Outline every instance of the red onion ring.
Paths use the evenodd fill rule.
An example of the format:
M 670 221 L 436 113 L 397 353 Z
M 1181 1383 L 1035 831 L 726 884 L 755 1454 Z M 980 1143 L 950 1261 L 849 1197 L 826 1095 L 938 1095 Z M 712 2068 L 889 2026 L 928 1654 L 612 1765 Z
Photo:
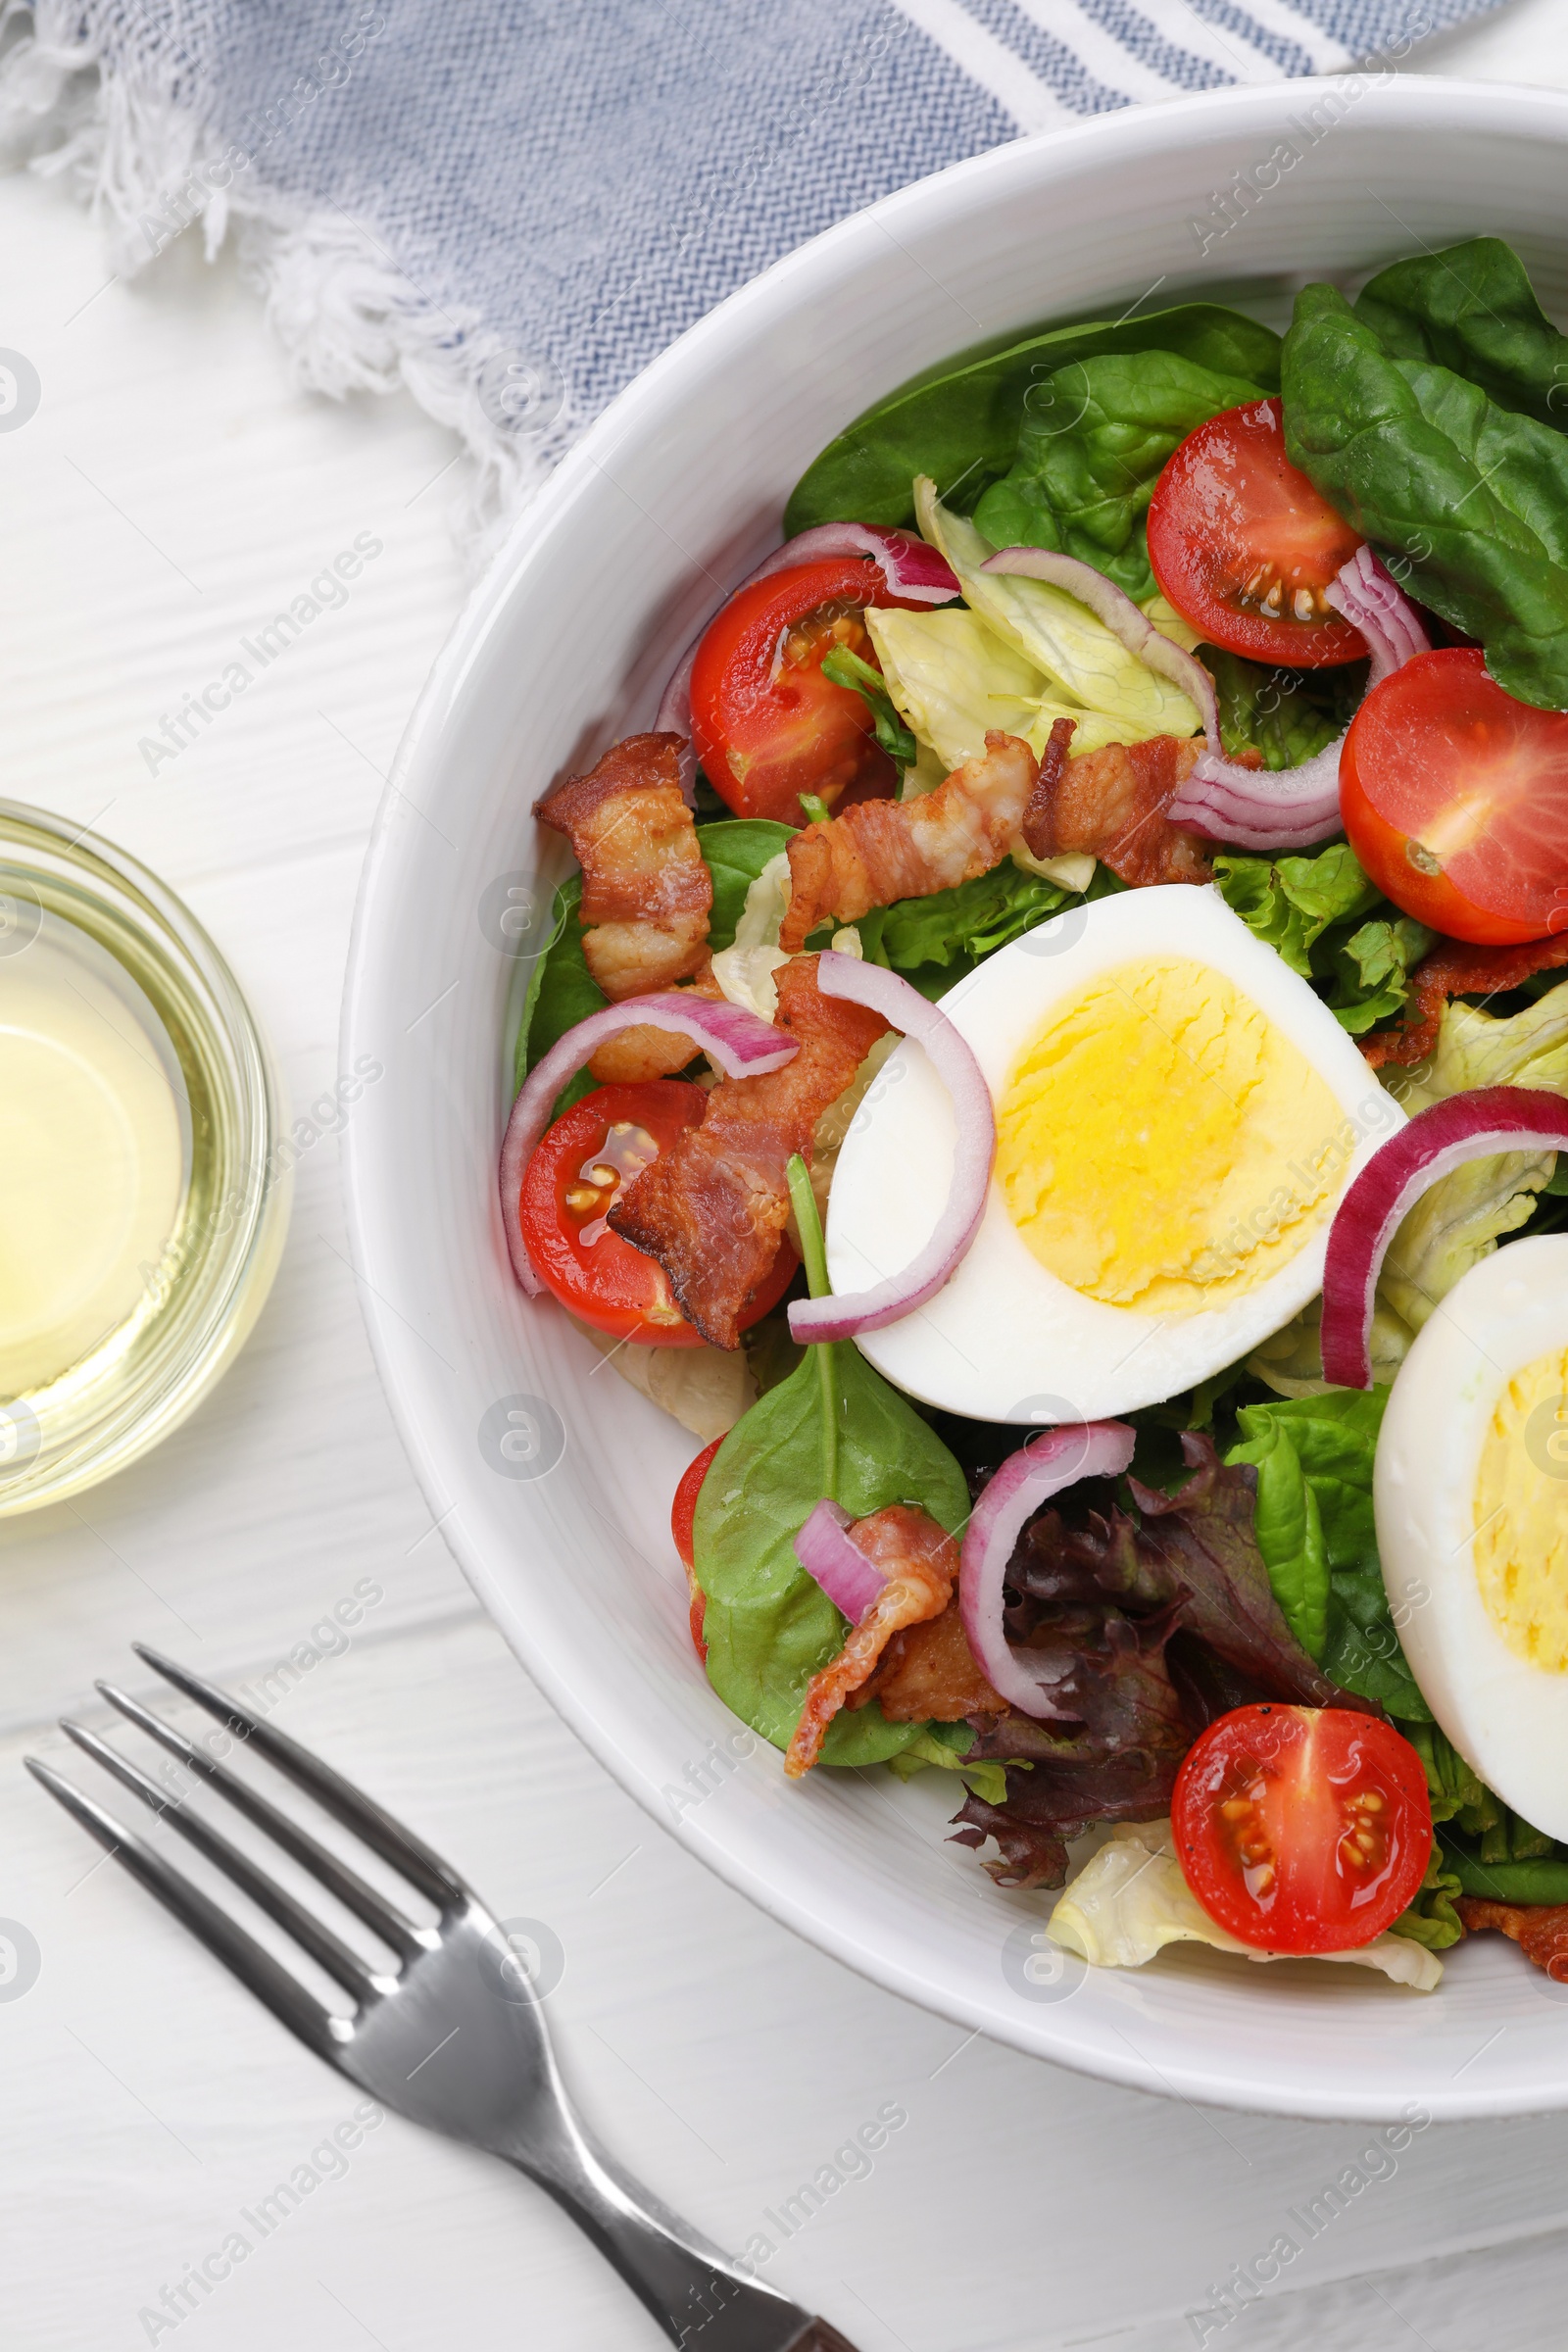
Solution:
M 1161 634 L 1127 594 L 1088 563 L 1050 550 L 1016 545 L 999 552 L 979 567 L 984 572 L 1032 577 L 1061 587 L 1096 613 L 1131 654 L 1188 695 L 1200 712 L 1209 749 L 1217 755 L 1221 750 L 1216 694 L 1212 678 L 1195 657 Z
M 797 1535 L 794 1545 L 796 1557 L 852 1625 L 858 1625 L 883 1589 L 885 1575 L 856 1544 L 848 1532 L 854 1523 L 849 1513 L 834 1500 L 824 1499 L 818 1502 Z
M 930 1239 L 904 1271 L 860 1293 L 795 1301 L 789 1308 L 789 1329 L 797 1343 L 835 1342 L 888 1326 L 920 1306 L 949 1280 L 970 1247 L 984 1214 L 996 1143 L 995 1119 L 989 1089 L 972 1051 L 949 1018 L 907 982 L 886 968 L 829 950 L 818 956 L 817 984 L 823 993 L 866 1005 L 921 1045 L 952 1097 L 957 1126 L 949 1198 Z
M 1223 758 L 1213 738 L 1164 813 L 1170 822 L 1247 851 L 1296 851 L 1323 842 L 1341 830 L 1339 770 L 1345 734 L 1301 765 L 1272 773 L 1246 769 Z M 1416 614 L 1371 548 L 1364 542 L 1324 592 L 1325 600 L 1362 633 L 1371 656 L 1368 691 L 1430 645 Z
M 840 557 L 866 556 L 879 566 L 889 591 L 909 603 L 938 606 L 961 595 L 960 583 L 938 550 L 901 530 L 876 528 L 854 522 L 834 522 L 802 533 L 771 554 L 729 593 L 726 599 L 780 569 Z M 696 655 L 712 617 L 690 643 L 666 685 L 654 724 L 654 731 L 678 734 L 686 740 L 679 758 L 680 785 L 689 806 L 694 804 L 695 754 L 691 741 L 690 682 Z
M 1024 1523 L 1045 1501 L 1084 1477 L 1117 1477 L 1131 1464 L 1136 1435 L 1129 1425 L 1113 1422 L 1068 1424 L 1042 1434 L 1005 1460 L 984 1488 L 968 1523 L 961 1545 L 959 1587 L 960 1614 L 973 1655 L 993 1687 L 1012 1704 L 1040 1720 L 1065 1720 L 1068 1711 L 1054 1706 L 1049 1696 L 1043 1659 L 1029 1663 L 1031 1652 L 1013 1647 L 1006 1639 L 1003 1622 L 1004 1574 Z
M 585 1066 L 604 1042 L 627 1029 L 644 1024 L 688 1035 L 730 1077 L 758 1076 L 782 1067 L 799 1050 L 798 1042 L 744 1008 L 724 1001 L 666 991 L 625 1000 L 580 1020 L 554 1045 L 529 1074 L 513 1106 L 503 1142 L 499 1171 L 502 1216 L 513 1269 L 520 1286 L 529 1296 L 538 1296 L 544 1287 L 530 1263 L 520 1225 L 520 1191 L 528 1159 L 550 1122 L 550 1109 L 565 1082 Z
M 1568 1151 L 1568 1102 L 1544 1090 L 1500 1086 L 1455 1095 L 1417 1112 L 1379 1149 L 1344 1193 L 1331 1228 L 1325 1261 L 1321 1341 L 1324 1377 L 1335 1385 L 1365 1390 L 1372 1385 L 1370 1339 L 1376 1289 L 1386 1252 L 1401 1219 L 1433 1182 L 1474 1159 L 1534 1147 Z

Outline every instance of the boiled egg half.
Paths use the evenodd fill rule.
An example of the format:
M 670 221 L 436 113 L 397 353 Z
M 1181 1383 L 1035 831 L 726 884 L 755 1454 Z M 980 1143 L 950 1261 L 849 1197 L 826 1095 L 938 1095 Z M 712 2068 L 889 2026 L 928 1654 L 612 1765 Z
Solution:
M 858 1343 L 888 1379 L 924 1401 L 980 1419 L 1022 1423 L 1108 1417 L 1176 1396 L 1244 1356 L 1320 1291 L 1328 1226 L 1347 1181 L 1403 1116 L 1316 993 L 1234 914 L 1211 885 L 1138 889 L 1065 910 L 992 956 L 945 996 L 941 1005 L 975 1053 L 996 1107 L 999 1148 L 982 1228 L 953 1278 L 925 1306 Z M 880 1072 L 856 1116 L 834 1171 L 826 1232 L 830 1279 L 836 1293 L 861 1291 L 905 1266 L 932 1234 L 949 1188 L 956 1129 L 951 1100 L 917 1044 L 905 1039 Z
M 1544 1235 L 1504 1246 L 1469 1270 L 1424 1325 L 1396 1378 L 1374 1458 L 1374 1501 L 1378 1544 L 1396 1625 L 1412 1670 L 1443 1731 L 1486 1784 L 1538 1830 L 1568 1839 L 1568 1236 Z

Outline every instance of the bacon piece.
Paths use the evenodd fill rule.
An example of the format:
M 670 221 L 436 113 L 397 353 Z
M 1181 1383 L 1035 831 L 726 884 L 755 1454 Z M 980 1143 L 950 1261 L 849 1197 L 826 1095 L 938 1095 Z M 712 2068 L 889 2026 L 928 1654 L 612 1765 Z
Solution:
M 697 844 L 694 817 L 679 791 L 677 758 L 683 739 L 675 734 L 633 735 L 611 748 L 586 776 L 567 779 L 535 805 L 535 816 L 567 835 L 583 871 L 580 916 L 587 968 L 611 1002 L 662 989 L 697 972 L 706 958 L 712 879 Z
M 957 1602 L 954 1597 L 939 1616 L 921 1622 L 892 1636 L 872 1676 L 845 1702 L 853 1710 L 878 1699 L 885 1717 L 892 1721 L 958 1721 L 978 1715 L 1006 1716 L 1010 1704 L 993 1690 L 972 1654 Z
M 1078 851 L 1091 853 L 1132 888 L 1163 883 L 1206 883 L 1212 876 L 1203 842 L 1168 822 L 1162 813 L 1203 751 L 1203 741 L 1161 736 L 1132 745 L 1112 745 L 1065 761 L 1054 790 L 1036 791 L 1025 816 L 1025 844 L 1040 859 Z
M 863 1685 L 877 1665 L 889 1641 L 901 1630 L 936 1618 L 949 1606 L 960 1563 L 956 1541 L 921 1508 L 896 1503 L 854 1523 L 847 1532 L 859 1550 L 884 1570 L 886 1582 L 834 1659 L 812 1678 L 785 1760 L 786 1776 L 799 1779 L 815 1763 L 830 1724 L 851 1694 Z
M 800 1052 L 778 1071 L 760 1077 L 726 1080 L 710 1090 L 702 1121 L 623 1187 L 608 1217 L 612 1228 L 659 1261 L 686 1317 L 711 1345 L 732 1349 L 739 1345 L 741 1311 L 773 1263 L 789 1211 L 786 1163 L 797 1152 L 810 1165 L 813 1130 L 820 1115 L 852 1082 L 865 1054 L 889 1024 L 868 1008 L 821 994 L 816 983 L 817 957 L 801 956 L 779 967 L 776 1025 L 800 1040 Z
M 849 807 L 841 815 L 807 827 L 789 843 L 791 897 L 778 943 L 786 953 L 798 953 L 812 930 L 829 916 L 850 924 L 876 906 L 933 894 L 984 874 L 1001 861 L 1016 835 L 1039 770 L 1034 756 L 1020 739 L 994 731 L 987 734 L 985 755 L 964 762 L 932 792 L 904 803 L 873 799 Z
M 1021 825 L 1023 843 L 1035 856 L 1043 858 L 1054 854 L 1051 850 L 1038 848 L 1036 839 L 1048 842 L 1054 838 L 1051 813 L 1059 791 L 1077 722 L 1064 716 L 1054 721 L 1040 763 L 1038 777 L 1025 809 Z
M 1508 947 L 1488 947 L 1448 941 L 1431 951 L 1410 973 L 1411 1002 L 1402 1027 L 1363 1037 L 1358 1043 L 1373 1069 L 1392 1061 L 1405 1066 L 1423 1060 L 1436 1046 L 1445 1004 L 1452 996 L 1499 994 L 1516 987 L 1537 972 L 1568 964 L 1568 935 L 1566 931 L 1544 939 Z
M 1460 1896 L 1454 1906 L 1467 1931 L 1497 1930 L 1519 1944 L 1529 1960 L 1555 1982 L 1568 1984 L 1568 1905 L 1517 1905 L 1489 1899 Z

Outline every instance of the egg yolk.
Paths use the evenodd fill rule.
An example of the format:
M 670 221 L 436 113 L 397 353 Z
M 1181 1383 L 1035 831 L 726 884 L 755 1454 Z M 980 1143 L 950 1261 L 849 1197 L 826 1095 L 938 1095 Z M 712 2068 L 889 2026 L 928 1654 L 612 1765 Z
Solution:
M 1494 1409 L 1483 1445 L 1474 1499 L 1476 1570 L 1483 1601 L 1494 1626 L 1512 1652 L 1550 1673 L 1568 1673 L 1568 1348 L 1539 1358 L 1507 1382 Z
M 1335 1095 L 1295 1045 L 1225 975 L 1190 959 L 1155 956 L 1109 970 L 1054 1011 L 1018 1059 L 1000 1105 L 997 1173 L 1009 1213 L 1032 1253 L 1060 1281 L 1100 1300 L 1153 1313 L 1189 1314 L 1256 1288 L 1291 1260 L 1330 1214 L 1353 1147 L 1353 1135 Z

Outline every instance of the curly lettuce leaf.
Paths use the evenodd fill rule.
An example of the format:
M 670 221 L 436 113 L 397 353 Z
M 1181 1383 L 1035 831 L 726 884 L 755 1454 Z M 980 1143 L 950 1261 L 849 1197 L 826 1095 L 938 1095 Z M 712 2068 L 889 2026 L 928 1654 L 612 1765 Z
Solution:
M 1255 382 L 1217 372 L 1172 351 L 1104 353 L 1074 361 L 1036 382 L 1024 399 L 1015 458 L 1007 473 L 986 491 L 973 511 L 977 527 L 997 548 L 1025 543 L 1064 553 L 1097 566 L 1138 603 L 1152 597 L 1157 589 L 1149 562 L 1145 519 L 1153 488 L 1167 460 L 1190 431 L 1221 412 L 1265 397 Z
M 1313 980 L 1343 1027 L 1356 1036 L 1402 1009 L 1408 996 L 1410 972 L 1437 935 L 1393 907 L 1363 871 L 1348 844 L 1340 842 L 1314 854 L 1277 858 L 1225 853 L 1215 859 L 1216 882 L 1228 906 L 1300 976 Z
M 1461 1938 L 1465 1931 L 1455 1908 L 1455 1898 L 1464 1890 L 1458 1874 L 1446 1868 L 1436 1840 L 1422 1886 L 1406 1910 L 1390 1925 L 1389 1933 L 1417 1942 L 1433 1953 L 1449 1948 Z
M 1347 727 L 1365 691 L 1366 667 L 1358 662 L 1316 671 L 1268 666 L 1210 644 L 1199 643 L 1200 657 L 1214 678 L 1223 749 L 1232 759 L 1251 749 L 1261 754 L 1266 768 L 1275 771 L 1301 764 L 1323 751 Z

